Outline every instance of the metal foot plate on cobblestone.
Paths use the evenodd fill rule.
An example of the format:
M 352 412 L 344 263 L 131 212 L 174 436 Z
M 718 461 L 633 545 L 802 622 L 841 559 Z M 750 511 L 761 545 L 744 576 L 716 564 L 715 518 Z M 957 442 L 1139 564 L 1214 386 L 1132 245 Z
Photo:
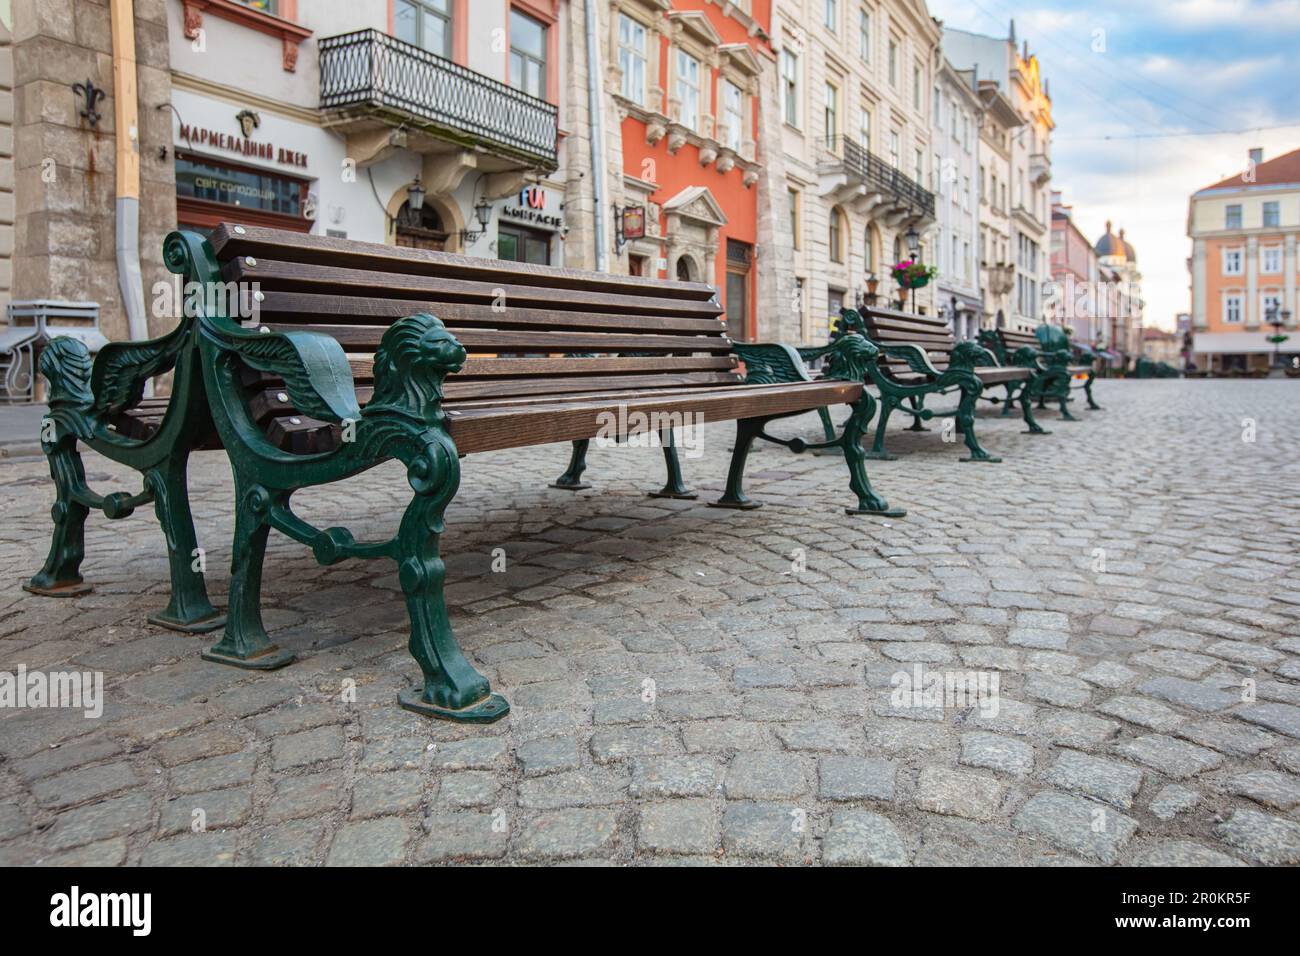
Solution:
M 960 462 L 967 463 L 1001 463 L 1003 459 L 997 456 L 992 456 L 985 458 L 980 458 L 964 457 L 959 459 Z
M 736 510 L 755 510 L 762 507 L 762 503 L 755 501 L 732 502 L 718 501 L 707 502 L 709 507 L 713 507 Z
M 867 515 L 883 517 L 898 518 L 905 517 L 907 513 L 906 509 L 898 508 L 892 508 L 881 511 L 876 510 L 845 508 L 845 514 L 850 515 Z
M 510 710 L 509 703 L 500 694 L 492 693 L 474 705 L 458 710 L 454 710 L 437 706 L 424 701 L 422 688 L 417 687 L 409 691 L 399 692 L 398 697 L 399 705 L 404 709 L 433 718 L 469 723 L 492 723 L 504 717 Z
M 59 598 L 68 598 L 81 596 L 93 592 L 93 586 L 85 582 L 71 583 L 50 588 L 31 585 L 29 582 L 24 582 L 22 586 L 23 590 L 36 595 Z
M 185 622 L 166 617 L 160 613 L 147 616 L 147 621 L 152 624 L 179 632 L 196 634 L 210 632 L 225 626 L 226 618 L 224 613 L 219 614 L 195 621 Z
M 556 489 L 571 491 L 576 491 L 588 489 L 592 487 L 590 484 L 581 482 L 574 484 L 562 484 L 553 482 L 548 484 L 548 487 Z
M 672 493 L 661 490 L 647 493 L 647 497 L 680 500 L 693 500 L 698 499 L 699 494 L 695 492 Z
M 201 658 L 206 661 L 224 664 L 244 669 L 259 670 L 274 670 L 285 666 L 293 662 L 297 658 L 294 652 L 276 647 L 272 647 L 262 654 L 248 658 L 240 658 L 213 652 L 208 650 L 201 653 Z

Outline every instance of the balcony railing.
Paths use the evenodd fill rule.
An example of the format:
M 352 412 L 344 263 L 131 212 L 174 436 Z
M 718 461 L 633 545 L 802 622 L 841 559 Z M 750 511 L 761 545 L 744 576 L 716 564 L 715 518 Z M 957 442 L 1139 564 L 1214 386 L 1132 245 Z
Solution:
M 933 217 L 935 212 L 935 195 L 888 162 L 872 154 L 851 137 L 838 136 L 827 139 L 827 149 L 842 159 L 846 171 L 859 177 L 882 192 L 889 192 L 904 202 L 929 216 Z
M 521 92 L 498 81 L 374 29 L 320 39 L 319 58 L 321 79 L 320 106 L 324 110 L 363 107 L 398 110 L 442 131 L 453 141 L 481 144 L 491 150 L 513 156 L 549 172 L 557 167 L 557 110 L 554 105 Z

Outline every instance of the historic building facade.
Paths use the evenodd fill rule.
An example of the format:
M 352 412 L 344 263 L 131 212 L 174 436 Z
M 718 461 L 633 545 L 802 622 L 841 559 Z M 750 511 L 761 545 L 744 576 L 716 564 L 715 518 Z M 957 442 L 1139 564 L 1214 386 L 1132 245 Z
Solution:
M 1100 265 L 1096 251 L 1074 221 L 1072 207 L 1065 204 L 1059 190 L 1052 192 L 1050 264 L 1052 280 L 1051 291 L 1046 303 L 1048 321 L 1070 328 L 1075 343 L 1092 345 L 1099 343 L 1103 332 L 1099 319 L 1097 298 L 1100 276 Z
M 1050 92 L 1040 73 L 1037 57 L 1029 52 L 1027 43 L 1018 48 L 1013 21 L 1007 38 L 991 37 L 948 28 L 944 33 L 944 52 L 958 69 L 977 69 L 980 78 L 990 78 L 1005 95 L 1021 124 L 1008 132 L 1008 153 L 1009 258 L 1005 261 L 1013 267 L 1013 284 L 1009 293 L 1010 312 L 1003 315 L 1007 327 L 1030 331 L 1042 321 L 1044 284 L 1049 275 L 1051 146 L 1052 121 Z
M 1267 338 L 1276 332 L 1290 336 L 1278 349 L 1282 356 L 1300 355 L 1297 313 L 1300 297 L 1297 263 L 1297 243 L 1300 236 L 1300 149 L 1266 161 L 1261 150 L 1251 150 L 1244 171 L 1193 193 L 1189 204 L 1188 233 L 1193 245 L 1190 263 L 1192 296 L 1193 360 L 1201 370 L 1259 372 L 1269 367 L 1275 347 Z
M 974 70 L 958 71 L 944 57 L 938 69 L 932 109 L 934 162 L 933 184 L 936 201 L 937 223 L 934 232 L 933 263 L 939 270 L 935 291 L 937 312 L 948 319 L 957 339 L 975 338 L 981 326 L 983 306 L 980 289 L 980 270 L 977 262 L 980 227 L 979 149 L 983 107 Z
M 1115 356 L 1112 362 L 1118 369 L 1130 369 L 1142 352 L 1144 304 L 1141 291 L 1141 274 L 1138 268 L 1136 251 L 1128 240 L 1122 227 L 1117 234 L 1112 231 L 1112 222 L 1107 220 L 1105 232 L 1094 245 L 1098 263 L 1101 288 L 1098 312 L 1099 344 Z
M 929 187 L 933 174 L 933 93 L 939 61 L 940 28 L 919 0 L 884 0 L 871 4 L 849 0 L 777 0 L 773 15 L 773 41 L 778 53 L 780 135 L 785 167 L 786 212 L 792 237 L 796 294 L 792 299 L 798 341 L 823 342 L 840 307 L 873 299 L 883 305 L 901 299 L 889 267 L 916 252 L 924 262 L 932 263 L 936 197 Z M 916 296 L 915 307 L 934 314 L 936 294 L 933 284 Z
M 769 304 L 789 298 L 778 282 L 790 269 L 775 260 L 784 242 L 769 189 L 760 180 L 769 162 L 765 147 L 771 134 L 759 102 L 775 94 L 775 59 L 768 37 L 770 4 L 761 0 L 745 3 L 698 0 L 573 0 L 568 9 L 568 106 L 572 120 L 566 128 L 570 160 L 565 207 L 574 226 L 566 243 L 566 263 L 580 267 L 713 284 L 718 290 L 730 334 L 737 339 L 776 338 L 782 333 L 782 312 Z

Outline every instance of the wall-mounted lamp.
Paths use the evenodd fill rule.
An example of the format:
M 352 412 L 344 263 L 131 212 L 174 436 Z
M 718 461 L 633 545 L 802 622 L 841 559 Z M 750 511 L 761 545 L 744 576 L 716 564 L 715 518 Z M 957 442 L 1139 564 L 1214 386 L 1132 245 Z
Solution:
M 426 191 L 422 185 L 418 174 L 413 182 L 407 187 L 408 200 L 407 202 L 409 210 L 416 215 L 418 221 L 418 215 L 422 210 Z
M 493 208 L 490 202 L 483 198 L 478 201 L 474 207 L 475 217 L 480 227 L 476 230 L 469 229 L 461 230 L 459 234 L 463 245 L 475 242 L 487 232 L 487 227 L 491 220 Z

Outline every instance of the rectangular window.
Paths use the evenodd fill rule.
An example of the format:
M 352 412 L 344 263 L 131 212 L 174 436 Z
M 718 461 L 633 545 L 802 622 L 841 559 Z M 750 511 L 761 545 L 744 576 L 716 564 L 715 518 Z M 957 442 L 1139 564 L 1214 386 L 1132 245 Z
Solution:
M 913 109 L 919 112 L 922 108 L 922 72 L 919 66 L 914 66 L 912 74 L 912 101 Z
M 1265 227 L 1278 227 L 1280 223 L 1280 206 L 1278 201 L 1267 201 L 1263 203 L 1263 220 L 1262 225 Z
M 865 9 L 861 9 L 859 19 L 859 56 L 866 63 L 871 63 L 871 42 L 872 38 L 870 13 Z
M 937 85 L 933 90 L 933 105 L 932 109 L 933 115 L 933 125 L 937 128 L 942 128 L 943 124 L 942 115 L 942 96 L 940 88 Z
M 914 174 L 913 179 L 918 184 L 924 183 L 924 155 L 922 149 L 914 149 Z
M 1243 304 L 1241 295 L 1227 295 L 1224 299 L 1224 322 L 1227 324 L 1240 324 L 1243 320 Z
M 1260 315 L 1262 322 L 1270 324 L 1274 321 L 1279 319 L 1282 308 L 1282 297 L 1280 293 L 1263 293 L 1260 300 Z
M 645 106 L 646 96 L 647 55 L 646 49 L 647 31 L 642 23 L 624 14 L 619 15 L 619 63 L 622 74 L 621 93 L 624 98 L 639 105 Z
M 841 213 L 836 209 L 832 209 L 829 218 L 828 236 L 829 254 L 831 261 L 838 263 L 843 262 Z
M 540 22 L 512 8 L 510 12 L 510 85 L 516 89 L 540 99 L 546 98 L 547 66 L 547 27 Z
M 1242 229 L 1242 206 L 1239 204 L 1230 204 L 1225 207 L 1225 229 Z
M 962 205 L 964 210 L 969 211 L 971 207 L 971 181 L 969 176 L 964 176 L 963 179 Z
M 502 223 L 498 225 L 497 253 L 499 259 L 545 265 L 550 264 L 550 233 L 519 226 Z
M 1239 248 L 1223 250 L 1223 274 L 1228 276 L 1237 275 L 1241 275 L 1243 271 L 1243 251 Z
M 725 140 L 724 144 L 736 152 L 740 152 L 744 134 L 743 95 L 741 89 L 729 81 L 723 79 L 722 84 L 723 116 L 725 127 Z
M 799 72 L 798 55 L 784 48 L 781 53 L 782 95 L 784 121 L 792 127 L 798 128 L 799 124 L 798 101 L 798 78 Z
M 1261 274 L 1280 274 L 1282 270 L 1282 246 L 1269 246 L 1261 248 Z
M 395 0 L 393 8 L 393 21 L 394 35 L 398 38 L 447 59 L 451 59 L 453 38 L 451 0 Z M 268 9 L 259 5 L 258 9 Z
M 891 165 L 896 170 L 901 167 L 901 141 L 899 132 L 893 129 L 890 134 L 890 152 L 889 157 Z
M 700 116 L 700 62 L 682 50 L 677 50 L 677 77 L 676 92 L 680 107 L 679 122 L 693 131 L 698 131 Z
M 823 7 L 823 21 L 826 28 L 832 31 L 837 31 L 837 0 L 824 0 Z
M 788 188 L 788 194 L 790 225 L 793 241 L 793 246 L 796 250 L 801 248 L 800 207 L 800 193 L 792 188 Z
M 831 149 L 836 147 L 835 138 L 838 133 L 838 88 L 829 82 L 825 84 L 824 103 L 824 130 L 827 147 Z
M 871 111 L 864 107 L 860 109 L 859 126 L 859 144 L 863 150 L 869 153 L 871 150 L 871 126 L 872 120 Z
M 891 37 L 888 46 L 888 81 L 891 86 L 898 87 L 898 43 Z

